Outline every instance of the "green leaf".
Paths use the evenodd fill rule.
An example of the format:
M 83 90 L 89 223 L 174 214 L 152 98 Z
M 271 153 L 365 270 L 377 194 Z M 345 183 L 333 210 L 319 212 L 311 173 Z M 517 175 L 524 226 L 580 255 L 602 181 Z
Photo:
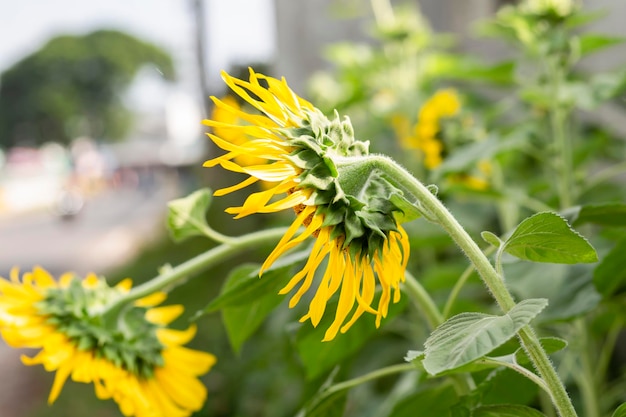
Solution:
M 617 242 L 615 246 L 602 260 L 595 270 L 593 277 L 593 283 L 596 289 L 605 297 L 609 297 L 626 291 L 626 237 Z
M 480 232 L 483 239 L 483 240 L 496 248 L 499 248 L 502 244 L 503 243 L 498 236 L 497 236 L 491 232 L 487 231 Z
M 448 370 L 454 369 L 471 362 L 488 354 L 493 350 L 515 336 L 518 330 L 527 324 L 547 306 L 547 299 L 531 299 L 523 301 L 516 305 L 505 315 L 499 316 L 480 313 L 462 313 L 451 318 L 438 327 L 425 342 L 425 358 L 423 362 L 424 367 L 429 374 L 436 375 Z
M 261 296 L 268 294 L 272 294 L 276 295 L 287 283 L 292 276 L 285 272 L 293 265 L 308 258 L 310 250 L 303 250 L 282 257 L 271 266 L 260 278 L 258 265 L 254 270 L 249 270 L 246 276 L 238 276 L 236 282 L 228 286 L 224 286 L 220 295 L 209 303 L 203 310 L 204 314 L 228 307 L 235 307 L 249 304 Z
M 459 398 L 454 389 L 451 385 L 447 384 L 433 387 L 428 387 L 410 395 L 396 404 L 393 410 L 389 415 L 395 417 L 413 417 L 423 415 L 435 417 L 448 416 L 451 408 L 457 403 Z
M 167 226 L 174 241 L 178 242 L 190 237 L 200 235 L 205 235 L 205 231 L 209 228 L 206 218 L 206 213 L 210 205 L 212 197 L 212 190 L 205 188 L 194 192 L 188 196 L 170 201 L 168 204 L 168 209 Z
M 272 310 L 282 302 L 283 298 L 274 293 L 267 293 L 269 294 L 259 295 L 244 306 L 232 307 L 223 308 L 222 313 L 223 320 L 229 340 L 234 351 L 238 353 L 246 340 L 255 332 Z M 224 284 L 224 293 L 235 287 L 241 282 L 247 282 L 251 275 L 258 276 L 258 265 L 249 264 L 240 266 L 231 273 Z M 284 274 L 288 274 L 289 270 L 284 269 L 279 270 Z M 278 279 L 275 276 L 270 279 Z
M 613 417 L 626 417 L 626 403 L 622 403 L 615 411 L 612 416 Z
M 543 212 L 534 215 L 521 222 L 505 243 L 503 249 L 508 253 L 519 258 L 536 262 L 542 262 L 572 264 L 581 263 L 592 263 L 598 260 L 596 252 L 586 239 L 572 229 L 564 218 L 555 213 Z
M 296 336 L 296 347 L 304 366 L 307 378 L 312 379 L 326 372 L 359 349 L 378 331 L 375 325 L 375 316 L 371 314 L 363 314 L 345 334 L 339 333 L 332 341 L 322 342 L 326 331 L 333 321 L 338 302 L 334 301 L 328 303 L 326 312 L 317 327 L 314 327 L 307 321 L 299 330 Z M 387 323 L 407 307 L 407 297 L 402 297 L 398 303 L 390 304 L 387 318 L 383 319 L 382 326 Z M 376 292 L 376 297 L 380 297 L 380 291 Z
M 482 406 L 473 410 L 472 417 L 546 417 L 543 413 L 529 407 L 523 405 L 513 404 L 500 404 L 496 405 L 488 405 Z
M 545 349 L 543 350 L 548 354 L 554 353 L 566 348 L 568 344 L 566 340 L 556 337 L 545 337 L 540 339 L 541 346 Z M 521 347 L 514 354 L 516 363 L 523 365 L 531 362 L 526 353 Z
M 617 45 L 624 42 L 624 38 L 620 37 L 614 37 L 598 34 L 586 33 L 579 36 L 580 42 L 580 52 L 581 56 L 584 56 L 594 52 L 597 52 L 603 49 L 613 46 Z
M 591 223 L 604 226 L 619 227 L 626 227 L 626 204 L 622 203 L 606 203 L 608 204 L 591 205 L 587 205 L 573 209 L 573 213 L 572 224 L 577 225 L 587 223 Z

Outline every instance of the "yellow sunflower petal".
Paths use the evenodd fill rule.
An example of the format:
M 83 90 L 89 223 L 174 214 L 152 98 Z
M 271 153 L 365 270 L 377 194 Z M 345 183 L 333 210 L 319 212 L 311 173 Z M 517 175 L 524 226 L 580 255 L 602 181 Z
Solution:
M 187 343 L 192 340 L 196 333 L 197 327 L 194 325 L 190 325 L 187 329 L 182 331 L 169 329 L 158 329 L 156 332 L 158 340 L 164 345 L 168 346 L 177 345 L 183 345 Z
M 167 299 L 167 293 L 163 292 L 155 292 L 155 293 L 139 299 L 134 302 L 134 305 L 140 307 L 152 307 L 160 304 Z
M 145 316 L 146 320 L 152 323 L 162 325 L 166 325 L 170 323 L 180 316 L 184 311 L 184 307 L 181 305 L 170 305 L 167 306 L 152 308 L 146 311 Z

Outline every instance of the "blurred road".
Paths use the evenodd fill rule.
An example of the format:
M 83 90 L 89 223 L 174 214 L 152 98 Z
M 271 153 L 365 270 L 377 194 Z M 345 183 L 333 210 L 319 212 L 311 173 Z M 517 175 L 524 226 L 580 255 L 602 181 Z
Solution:
M 16 217 L 0 218 L 0 275 L 6 278 L 11 268 L 16 264 L 23 272 L 38 264 L 55 275 L 67 271 L 72 271 L 81 274 L 91 271 L 101 273 L 132 258 L 141 245 L 158 233 L 162 233 L 165 225 L 166 203 L 173 195 L 162 189 L 156 189 L 149 194 L 136 190 L 125 189 L 110 191 L 87 201 L 82 211 L 72 220 L 63 220 L 49 211 L 42 211 Z
M 112 190 L 88 200 L 77 217 L 65 222 L 48 210 L 14 217 L 0 217 L 0 276 L 7 278 L 11 268 L 16 265 L 23 271 L 29 270 L 35 265 L 40 265 L 56 276 L 65 271 L 73 271 L 81 275 L 91 271 L 101 274 L 132 259 L 142 246 L 165 231 L 166 202 L 175 196 L 171 189 L 156 187 L 148 192 L 135 189 Z M 0 338 L 0 417 L 23 417 L 29 415 L 30 410 L 44 404 L 49 388 L 49 379 L 42 379 L 43 369 L 26 367 L 19 361 L 19 355 L 26 352 L 8 348 Z M 33 352 L 28 352 L 31 357 Z

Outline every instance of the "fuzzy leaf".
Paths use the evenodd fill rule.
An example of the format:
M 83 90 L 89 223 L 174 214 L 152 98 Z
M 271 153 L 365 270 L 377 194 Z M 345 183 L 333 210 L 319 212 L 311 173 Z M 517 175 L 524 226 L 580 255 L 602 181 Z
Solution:
M 503 243 L 498 236 L 497 236 L 491 232 L 487 231 L 480 232 L 483 239 L 483 240 L 496 248 L 499 248 L 502 244 Z
M 500 316 L 477 313 L 462 313 L 451 318 L 438 327 L 425 342 L 425 358 L 423 362 L 424 367 L 429 374 L 434 375 L 462 366 L 486 355 L 515 336 L 518 330 L 527 324 L 547 306 L 547 299 L 529 299 L 519 303 L 504 315 Z
M 564 218 L 555 213 L 543 212 L 534 215 L 521 222 L 504 244 L 504 250 L 510 254 L 519 258 L 536 262 L 561 263 L 567 264 L 586 263 L 592 263 L 598 260 L 596 252 L 586 239 L 572 229 Z
M 212 197 L 212 191 L 207 188 L 196 191 L 185 197 L 173 200 L 168 203 L 168 209 L 167 226 L 174 241 L 178 242 L 193 236 L 201 235 L 205 235 L 205 230 L 209 228 L 206 218 L 206 213 L 210 205 Z

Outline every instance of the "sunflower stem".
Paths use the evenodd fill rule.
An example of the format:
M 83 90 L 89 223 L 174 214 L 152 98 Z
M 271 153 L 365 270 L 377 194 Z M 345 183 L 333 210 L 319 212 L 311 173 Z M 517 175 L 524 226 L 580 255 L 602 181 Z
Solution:
M 503 278 L 494 268 L 489 260 L 475 242 L 443 204 L 427 187 L 388 157 L 380 155 L 370 155 L 362 158 L 351 158 L 354 163 L 369 164 L 369 169 L 376 170 L 405 194 L 406 201 L 412 201 L 416 209 L 428 214 L 428 218 L 433 220 L 445 230 L 470 260 L 476 269 L 502 311 L 507 312 L 515 306 L 515 301 L 505 285 Z M 528 324 L 518 332 L 518 336 L 531 361 L 548 387 L 553 404 L 561 417 L 573 417 L 577 416 L 576 412 L 562 382 L 534 331 Z M 348 163 L 347 158 L 340 163 Z
M 406 280 L 404 284 L 405 289 L 416 305 L 423 313 L 429 325 L 430 329 L 434 329 L 443 322 L 443 317 L 441 313 L 431 297 L 421 284 L 416 279 L 412 274 L 407 271 L 405 273 Z
M 324 394 L 324 396 L 329 396 L 335 393 L 352 388 L 369 381 L 393 374 L 416 370 L 415 365 L 409 363 L 404 364 L 397 364 L 382 368 L 376 370 L 358 377 L 342 382 L 333 385 L 328 388 Z
M 134 288 L 112 302 L 103 310 L 103 314 L 110 315 L 116 312 L 125 305 L 131 302 L 154 293 L 174 286 L 180 281 L 209 268 L 224 260 L 252 247 L 280 239 L 286 232 L 288 228 L 275 228 L 267 230 L 260 231 L 229 239 L 229 243 L 224 243 L 196 256 L 173 268 L 168 269 L 152 279 Z

